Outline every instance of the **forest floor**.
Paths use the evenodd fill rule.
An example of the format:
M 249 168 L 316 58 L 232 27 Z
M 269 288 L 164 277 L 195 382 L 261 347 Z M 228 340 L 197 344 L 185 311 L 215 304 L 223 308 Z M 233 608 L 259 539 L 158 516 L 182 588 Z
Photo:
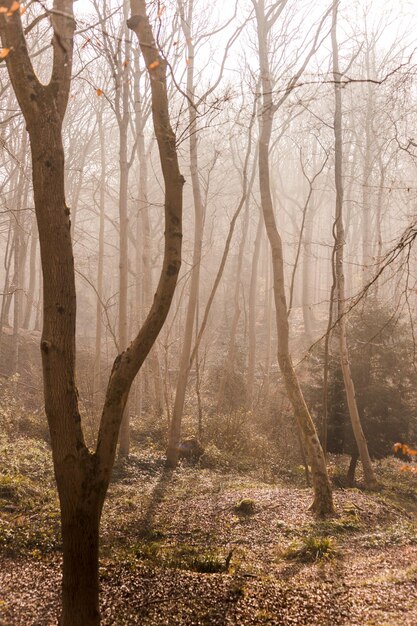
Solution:
M 319 523 L 308 510 L 312 491 L 278 477 L 273 485 L 251 475 L 182 466 L 174 473 L 166 471 L 159 455 L 135 456 L 116 470 L 103 514 L 101 561 L 101 602 L 103 625 L 276 625 L 405 625 L 415 626 L 417 613 L 417 496 L 413 484 L 417 477 L 404 478 L 398 472 L 399 464 L 385 465 L 382 491 L 370 494 L 357 489 L 335 489 L 337 516 Z M 59 607 L 60 565 L 59 515 L 50 465 L 42 461 L 45 448 L 28 453 L 21 444 L 20 453 L 30 456 L 18 466 L 11 464 L 12 447 L 7 448 L 0 469 L 0 626 L 28 626 L 56 624 Z

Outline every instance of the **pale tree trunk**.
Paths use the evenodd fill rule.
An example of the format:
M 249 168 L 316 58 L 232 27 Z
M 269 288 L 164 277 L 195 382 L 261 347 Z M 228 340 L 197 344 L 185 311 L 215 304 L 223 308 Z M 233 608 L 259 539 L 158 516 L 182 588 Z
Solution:
M 312 243 L 313 225 L 314 197 L 310 209 L 307 213 L 305 227 L 305 233 L 303 245 L 302 278 L 302 309 L 304 328 L 308 345 L 313 344 L 314 318 L 312 308 L 314 300 L 312 285 L 312 274 L 311 269 L 313 261 Z
M 74 184 L 73 192 L 71 196 L 71 206 L 72 210 L 71 219 L 71 235 L 73 239 L 74 237 L 76 227 L 76 223 L 78 215 L 78 204 L 83 182 L 83 174 L 87 157 L 89 153 L 90 147 L 92 141 L 95 136 L 95 128 L 94 131 L 87 142 L 86 142 L 82 148 L 81 157 L 79 164 L 79 174 L 77 180 Z
M 118 343 L 119 351 L 125 351 L 128 345 L 128 276 L 129 272 L 128 233 L 129 224 L 128 213 L 128 185 L 130 164 L 128 158 L 129 97 L 129 84 L 128 77 L 129 73 L 130 51 L 131 45 L 127 27 L 123 28 L 123 69 L 118 77 L 122 84 L 117 87 L 116 104 L 116 111 L 119 130 L 119 218 L 119 294 Z M 130 428 L 129 409 L 127 404 L 126 406 L 120 431 L 119 446 L 119 458 L 125 458 L 129 455 L 130 447 Z M 124 0 L 123 7 L 124 20 L 128 18 L 128 1 Z
M 271 351 L 272 317 L 273 283 L 273 280 L 271 276 L 271 260 L 268 247 L 265 247 L 265 273 L 264 314 L 265 342 L 264 365 L 263 392 L 264 403 L 266 411 L 269 412 L 270 404 L 270 389 L 271 367 Z M 269 245 L 268 237 L 266 235 L 266 244 Z
M 4 265 L 5 275 L 2 301 L 0 317 L 0 354 L 3 342 L 3 329 L 8 319 L 6 315 L 7 311 L 7 303 L 9 298 L 10 280 L 10 275 L 11 263 L 14 247 L 14 238 L 13 217 L 11 216 L 9 220 L 8 234 L 6 248 L 4 258 Z
M 372 84 L 369 81 L 366 85 L 367 95 L 366 99 L 364 159 L 363 172 L 362 197 L 362 209 L 363 213 L 362 228 L 362 255 L 363 277 L 362 285 L 366 287 L 372 275 L 371 267 L 372 247 L 371 218 L 371 192 L 372 156 L 373 145 L 372 138 L 372 120 L 374 113 Z M 370 51 L 368 46 L 366 51 L 365 60 L 365 75 L 369 78 L 370 72 Z
M 24 209 L 27 201 L 28 189 L 25 180 L 25 172 L 24 167 L 27 145 L 27 133 L 24 132 L 19 154 L 19 163 L 23 165 L 19 166 L 13 203 L 14 205 L 14 263 L 13 326 L 12 359 L 12 374 L 18 373 L 19 369 L 19 329 L 21 322 L 21 318 L 23 287 L 23 277 L 25 256 L 24 225 Z
M 376 241 L 375 245 L 376 253 L 376 263 L 375 274 L 380 271 L 381 265 L 383 258 L 383 238 L 382 234 L 383 228 L 383 211 L 385 184 L 386 168 L 383 163 L 381 151 L 380 149 L 378 158 L 379 162 L 380 176 L 377 204 L 376 213 Z M 375 286 L 375 293 L 377 299 L 379 294 L 380 281 L 376 281 Z
M 170 125 L 166 84 L 166 63 L 159 54 L 147 17 L 145 1 L 131 1 L 133 15 L 128 24 L 136 32 L 147 67 L 155 67 L 152 88 L 154 127 L 158 142 L 165 188 L 165 248 L 163 265 L 154 303 L 144 324 L 129 348 L 120 354 L 115 361 L 109 381 L 101 419 L 96 451 L 92 453 L 85 444 L 78 405 L 78 396 L 75 381 L 75 338 L 76 304 L 74 264 L 70 231 L 70 212 L 65 202 L 64 181 L 64 153 L 62 139 L 62 123 L 66 110 L 71 82 L 74 25 L 72 0 L 55 0 L 51 19 L 54 32 L 52 73 L 49 85 L 42 85 L 36 77 L 27 49 L 20 12 L 15 10 L 10 17 L 0 13 L 0 33 L 3 46 L 13 51 L 6 59 L 10 79 L 25 118 L 31 144 L 34 197 L 39 234 L 43 275 L 44 315 L 41 345 L 44 386 L 45 408 L 49 426 L 55 474 L 60 502 L 63 545 L 62 626 L 98 626 L 100 621 L 99 608 L 98 551 L 99 523 L 115 457 L 119 432 L 124 410 L 132 383 L 163 326 L 171 304 L 181 262 L 182 222 L 182 190 L 184 180 L 179 171 L 175 136 Z M 10 12 L 11 0 L 0 0 L 0 5 Z
M 270 72 L 268 54 L 269 21 L 265 17 L 265 0 L 253 1 L 256 13 L 258 34 L 258 47 L 262 85 L 262 109 L 260 119 L 259 158 L 259 180 L 263 217 L 271 249 L 272 257 L 273 280 L 278 340 L 278 361 L 283 377 L 286 390 L 294 411 L 295 417 L 300 427 L 312 468 L 312 478 L 314 490 L 314 501 L 311 507 L 320 517 L 334 512 L 331 486 L 327 472 L 325 459 L 313 421 L 304 399 L 292 362 L 289 346 L 289 327 L 285 288 L 284 265 L 282 242 L 276 223 L 271 193 L 269 162 L 270 143 L 274 113 L 276 109 L 272 98 L 273 90 Z
M 144 265 L 143 257 L 145 254 L 146 239 L 144 229 L 141 228 L 144 213 L 147 213 L 147 166 L 145 150 L 145 145 L 144 128 L 145 122 L 143 114 L 143 107 L 140 80 L 141 75 L 139 61 L 139 56 L 135 54 L 134 59 L 135 123 L 135 127 L 137 146 L 137 152 L 139 168 L 138 183 L 138 204 L 135 224 L 136 222 L 135 271 L 136 275 L 135 284 L 135 304 L 136 312 L 135 321 L 137 325 L 141 324 L 143 320 L 144 300 L 144 292 L 143 285 L 145 278 L 149 279 L 148 272 L 144 271 Z M 142 414 L 143 398 L 143 370 L 136 380 L 136 389 L 135 408 L 140 419 Z
M 139 320 L 141 311 L 147 311 L 152 303 L 152 245 L 151 226 L 149 212 L 148 183 L 148 163 L 151 147 L 146 151 L 144 128 L 147 120 L 147 115 L 144 110 L 146 102 L 140 92 L 140 68 L 138 59 L 135 59 L 135 124 L 137 139 L 137 152 L 139 167 L 138 188 L 139 204 L 136 222 L 136 240 L 135 263 L 136 270 L 135 299 L 137 310 L 137 319 Z M 141 377 L 138 381 L 139 409 L 139 415 L 142 410 L 143 394 L 146 388 L 153 386 L 153 407 L 156 415 L 163 415 L 162 386 L 159 359 L 156 346 L 154 346 L 141 373 Z
M 256 355 L 256 299 L 258 279 L 258 271 L 262 234 L 262 229 L 263 225 L 262 216 L 260 216 L 258 223 L 255 240 L 252 261 L 251 277 L 249 290 L 248 313 L 248 361 L 247 384 L 247 409 L 252 409 L 254 401 L 255 377 Z
M 40 263 L 37 274 L 38 274 L 38 296 L 36 306 L 36 310 L 34 326 L 34 331 L 40 332 L 42 324 L 43 318 L 43 285 L 42 268 Z
M 195 338 L 195 343 L 191 354 L 188 368 L 190 369 L 198 352 L 200 344 L 206 328 L 213 303 L 225 269 L 228 258 L 236 224 L 242 209 L 244 207 L 249 191 L 248 171 L 252 148 L 252 135 L 253 127 L 256 115 L 256 99 L 255 99 L 251 118 L 248 130 L 248 138 L 246 152 L 244 160 L 242 179 L 242 193 L 238 204 L 230 222 L 227 236 L 221 259 L 211 291 L 206 304 L 202 321 Z
M 15 215 L 14 234 L 14 273 L 13 296 L 13 330 L 12 353 L 12 367 L 11 374 L 17 374 L 19 367 L 19 332 L 20 310 L 20 300 L 19 296 L 21 287 L 19 280 L 20 274 L 20 264 L 21 228 L 17 211 Z
M 102 333 L 103 327 L 102 323 L 103 303 L 103 285 L 104 263 L 105 206 L 106 172 L 106 151 L 103 121 L 104 104 L 102 104 L 99 115 L 98 124 L 100 147 L 100 162 L 101 172 L 99 184 L 100 185 L 99 200 L 99 237 L 97 273 L 96 302 L 96 320 L 95 349 L 93 373 L 93 401 L 94 415 L 98 415 L 99 410 L 100 394 L 102 379 L 101 367 L 102 355 Z
M 363 469 L 365 483 L 368 488 L 372 489 L 377 487 L 377 482 L 374 474 L 366 440 L 363 431 L 356 401 L 355 390 L 350 368 L 346 326 L 346 303 L 344 269 L 344 257 L 345 237 L 343 221 L 343 175 L 342 170 L 343 156 L 342 113 L 341 76 L 339 66 L 339 57 L 337 39 L 337 21 L 338 1 L 334 0 L 333 7 L 332 38 L 333 70 L 335 89 L 335 104 L 334 125 L 335 147 L 335 175 L 336 197 L 336 237 L 335 244 L 336 252 L 335 256 L 336 266 L 338 317 L 339 344 L 341 364 L 350 418 Z
M 224 409 L 224 402 L 226 387 L 231 378 L 235 363 L 236 343 L 236 337 L 238 325 L 241 313 L 240 305 L 241 287 L 241 279 L 243 260 L 247 236 L 249 220 L 250 192 L 256 172 L 256 168 L 254 166 L 252 181 L 251 179 L 245 210 L 242 228 L 242 232 L 237 259 L 234 283 L 233 315 L 230 327 L 230 335 L 228 348 L 225 361 L 224 370 L 221 379 L 218 393 L 217 406 L 219 410 Z
M 36 225 L 36 216 L 33 217 L 30 236 L 29 265 L 29 279 L 27 291 L 27 297 L 23 325 L 23 329 L 29 329 L 32 315 L 35 295 L 36 273 L 36 259 L 38 236 Z
M 204 209 L 202 198 L 199 174 L 197 110 L 195 104 L 194 65 L 195 52 L 191 28 L 193 20 L 194 0 L 188 0 L 186 12 L 183 0 L 178 0 L 178 5 L 181 21 L 181 27 L 187 44 L 187 97 L 188 101 L 190 170 L 192 185 L 194 208 L 194 243 L 191 274 L 188 304 L 180 358 L 174 405 L 170 425 L 167 452 L 167 467 L 176 468 L 178 460 L 182 418 L 189 372 L 190 368 L 190 360 L 199 288 L 203 235 Z

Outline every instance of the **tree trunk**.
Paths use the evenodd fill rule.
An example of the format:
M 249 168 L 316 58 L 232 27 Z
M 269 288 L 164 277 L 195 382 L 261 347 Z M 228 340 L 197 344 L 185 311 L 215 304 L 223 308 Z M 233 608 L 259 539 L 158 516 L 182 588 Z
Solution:
M 258 277 L 258 269 L 260 252 L 262 235 L 262 231 L 263 221 L 261 215 L 258 222 L 252 260 L 252 266 L 249 293 L 249 300 L 248 323 L 249 327 L 248 338 L 248 362 L 247 385 L 247 409 L 252 409 L 254 399 L 255 377 L 256 355 L 256 297 Z
M 374 474 L 366 440 L 363 431 L 356 401 L 355 390 L 350 367 L 347 340 L 346 324 L 344 262 L 345 235 L 343 221 L 343 183 L 342 172 L 343 154 L 342 121 L 342 102 L 337 37 L 337 14 L 338 2 L 334 0 L 333 7 L 332 38 L 333 64 L 333 70 L 335 86 L 335 104 L 334 125 L 335 147 L 335 174 L 336 196 L 336 238 L 335 242 L 336 252 L 337 301 L 338 305 L 339 329 L 339 344 L 341 364 L 349 411 L 352 427 L 364 472 L 364 477 L 367 488 L 375 489 L 378 485 Z
M 272 98 L 273 88 L 270 73 L 267 44 L 268 36 L 268 25 L 265 16 L 264 0 L 259 0 L 255 7 L 258 31 L 258 46 L 262 87 L 262 109 L 260 117 L 259 158 L 259 178 L 262 212 L 272 254 L 273 281 L 278 341 L 278 361 L 283 377 L 287 393 L 293 408 L 295 417 L 299 424 L 311 464 L 314 493 L 312 508 L 320 517 L 334 512 L 332 493 L 324 456 L 314 424 L 304 399 L 292 362 L 289 347 L 289 327 L 285 288 L 284 263 L 281 238 L 276 223 L 271 193 L 269 162 L 270 142 L 275 108 Z
M 119 352 L 126 350 L 128 343 L 128 269 L 129 260 L 128 249 L 128 229 L 129 225 L 128 214 L 128 185 L 130 165 L 128 161 L 128 135 L 129 113 L 129 91 L 128 80 L 130 49 L 131 45 L 126 25 L 123 34 L 124 53 L 123 69 L 119 78 L 121 84 L 117 85 L 117 100 L 116 107 L 119 129 L 119 166 L 120 170 L 119 189 L 119 310 L 118 343 Z M 119 458 L 127 458 L 130 450 L 130 430 L 129 407 L 126 406 L 124 412 L 119 438 Z M 123 1 L 124 18 L 127 19 L 128 7 L 127 0 Z
M 236 336 L 241 312 L 240 305 L 241 283 L 241 276 L 246 242 L 249 223 L 249 213 L 251 192 L 256 174 L 256 168 L 255 161 L 250 181 L 243 220 L 241 239 L 239 247 L 234 284 L 234 310 L 232 320 L 230 327 L 230 335 L 229 342 L 224 369 L 220 383 L 218 394 L 217 406 L 219 410 L 224 409 L 224 400 L 226 387 L 231 377 L 234 368 L 236 348 Z
M 78 510 L 67 515 L 62 514 L 63 564 L 62 599 L 62 613 L 60 626 L 96 626 L 100 625 L 99 596 L 99 528 L 100 518 L 98 507 L 94 506 L 89 509 L 81 505 Z
M 194 206 L 194 243 L 189 298 L 179 368 L 175 399 L 170 426 L 167 453 L 167 466 L 173 468 L 177 467 L 181 434 L 181 425 L 190 365 L 190 359 L 199 288 L 204 222 L 204 208 L 202 199 L 199 175 L 197 110 L 194 104 L 195 93 L 194 76 L 194 59 L 195 53 L 191 28 L 193 16 L 193 0 L 189 0 L 187 19 L 185 15 L 183 2 L 178 0 L 182 29 L 187 45 L 187 88 L 189 123 L 190 172 L 191 176 Z
M 106 157 L 105 140 L 103 124 L 103 115 L 104 105 L 101 107 L 98 123 L 100 146 L 100 161 L 101 173 L 100 177 L 99 210 L 99 237 L 97 275 L 96 312 L 95 354 L 94 357 L 93 382 L 93 408 L 95 417 L 99 412 L 99 407 L 101 384 L 102 335 L 103 284 L 104 262 L 104 241 L 105 219 L 105 196 L 106 174 Z
M 27 291 L 27 297 L 24 317 L 23 326 L 24 329 L 29 329 L 32 315 L 35 295 L 36 271 L 36 258 L 38 235 L 36 225 L 36 216 L 34 216 L 32 223 L 30 239 L 29 264 L 29 281 Z
M 359 459 L 359 455 L 357 449 L 352 453 L 352 454 L 347 474 L 347 483 L 349 487 L 354 487 L 355 479 L 355 475 L 356 471 L 357 463 Z

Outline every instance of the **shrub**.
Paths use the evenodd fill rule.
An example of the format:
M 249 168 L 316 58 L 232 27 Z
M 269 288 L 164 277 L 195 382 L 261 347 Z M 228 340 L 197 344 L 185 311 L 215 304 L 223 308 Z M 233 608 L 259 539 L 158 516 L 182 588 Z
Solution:
M 246 499 L 242 499 L 235 507 L 235 511 L 244 515 L 251 515 L 255 513 L 256 507 L 255 501 L 251 499 L 247 498 Z
M 413 441 L 414 417 L 417 406 L 417 396 L 415 392 L 417 380 L 413 365 L 412 344 L 406 324 L 397 318 L 389 308 L 374 300 L 368 300 L 362 309 L 355 309 L 349 317 L 348 339 L 350 360 L 358 407 L 371 456 L 377 459 L 391 454 L 393 444 L 398 441 Z M 337 454 L 356 452 L 356 446 L 351 428 L 338 351 L 335 336 L 333 342 L 334 348 L 330 355 L 329 385 L 328 390 L 329 408 L 328 431 L 328 450 Z M 323 364 L 323 353 L 317 352 L 312 358 L 311 376 L 314 380 L 307 388 L 306 399 L 318 415 L 322 412 Z

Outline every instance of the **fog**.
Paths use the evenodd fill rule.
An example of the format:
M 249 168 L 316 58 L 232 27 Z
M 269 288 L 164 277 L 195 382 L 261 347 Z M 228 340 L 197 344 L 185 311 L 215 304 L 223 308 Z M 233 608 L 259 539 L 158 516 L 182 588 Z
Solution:
M 334 515 L 333 472 L 340 472 L 341 487 L 379 488 L 395 445 L 410 476 L 414 473 L 417 421 L 415 320 L 417 303 L 416 222 L 417 176 L 416 5 L 411 1 L 356 0 L 352 3 L 302 0 L 152 1 L 92 0 L 16 3 L 0 1 L 0 266 L 1 298 L 0 329 L 2 427 L 6 438 L 30 436 L 51 446 L 61 502 L 65 502 L 64 458 L 78 457 L 67 441 L 106 461 L 99 520 L 118 444 L 119 462 L 147 454 L 175 469 L 183 462 L 224 472 L 260 472 L 267 483 L 304 473 L 317 516 Z M 67 400 L 78 427 L 65 422 Z M 53 169 L 39 183 L 43 162 Z M 125 369 L 116 385 L 120 362 Z M 66 191 L 60 195 L 60 174 Z M 116 404 L 118 413 L 105 417 Z M 56 129 L 53 142 L 48 129 Z

